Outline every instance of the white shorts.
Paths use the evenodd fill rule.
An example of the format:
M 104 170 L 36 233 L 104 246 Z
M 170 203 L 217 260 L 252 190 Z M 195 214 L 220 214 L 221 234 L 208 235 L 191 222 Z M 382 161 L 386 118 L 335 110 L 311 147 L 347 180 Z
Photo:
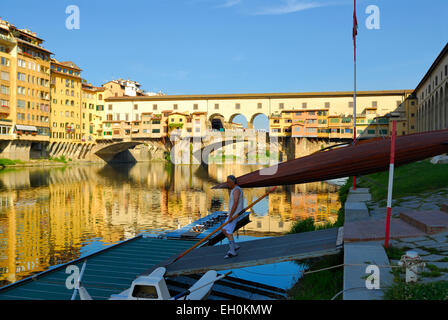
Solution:
M 234 220 L 230 223 L 223 227 L 223 229 L 227 232 L 225 233 L 231 234 L 233 233 L 236 226 L 236 221 L 237 223 L 236 219 Z M 226 219 L 226 223 L 228 220 L 229 219 Z

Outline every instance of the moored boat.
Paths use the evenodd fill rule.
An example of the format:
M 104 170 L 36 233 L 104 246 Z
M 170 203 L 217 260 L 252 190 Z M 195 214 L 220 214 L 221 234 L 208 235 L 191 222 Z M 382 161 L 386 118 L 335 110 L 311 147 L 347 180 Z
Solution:
M 303 157 L 288 161 L 238 177 L 238 185 L 244 188 L 299 184 L 362 175 L 389 170 L 391 138 L 383 139 L 374 139 L 331 150 L 319 152 Z M 396 138 L 395 157 L 395 167 L 417 161 L 448 152 L 448 129 L 429 132 L 400 136 Z M 227 188 L 227 184 L 223 183 L 212 188 L 214 189 Z

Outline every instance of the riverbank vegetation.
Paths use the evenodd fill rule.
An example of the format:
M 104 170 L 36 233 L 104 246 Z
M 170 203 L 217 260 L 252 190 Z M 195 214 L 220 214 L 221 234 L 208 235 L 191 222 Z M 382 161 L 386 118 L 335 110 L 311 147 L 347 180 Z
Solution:
M 402 280 L 396 283 L 385 292 L 384 299 L 387 300 L 448 300 L 448 281 L 440 281 L 427 283 L 423 283 L 407 284 Z
M 67 163 L 68 161 L 72 161 L 70 158 L 67 162 L 67 160 L 63 154 L 62 156 L 58 157 L 49 157 L 48 160 L 58 162 Z
M 429 160 L 425 160 L 405 165 L 395 168 L 394 177 L 393 194 L 394 198 L 398 198 L 415 195 L 448 187 L 448 164 L 432 164 Z M 359 178 L 359 187 L 369 188 L 373 201 L 384 201 L 387 197 L 389 172 L 386 171 L 363 176 Z
M 66 159 L 64 155 L 63 155 L 59 157 L 52 157 L 37 159 L 32 159 L 28 161 L 15 160 L 9 159 L 0 159 L 0 169 L 6 170 L 7 168 L 11 169 L 15 168 L 35 166 L 51 165 L 53 164 L 50 163 L 55 162 L 63 164 L 69 164 L 67 163 L 72 162 L 74 161 L 70 158 Z
M 343 267 L 337 267 L 327 270 L 320 271 L 315 273 L 305 274 L 288 292 L 289 299 L 298 300 L 330 300 L 338 293 L 343 290 Z M 339 254 L 313 260 L 315 261 L 308 264 L 307 263 L 309 271 L 317 270 L 339 265 L 343 263 L 343 254 Z M 342 295 L 340 295 L 335 299 L 339 300 L 342 299 Z
M 5 167 L 9 165 L 13 165 L 22 164 L 23 162 L 19 160 L 4 159 L 0 159 L 0 167 L 4 168 Z

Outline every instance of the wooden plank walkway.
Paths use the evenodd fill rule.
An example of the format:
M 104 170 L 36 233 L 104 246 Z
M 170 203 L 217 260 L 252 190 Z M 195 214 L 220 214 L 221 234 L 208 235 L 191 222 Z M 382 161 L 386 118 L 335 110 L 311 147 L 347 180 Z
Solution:
M 194 250 L 176 262 L 167 266 L 169 262 L 174 260 L 177 255 L 170 258 L 156 266 L 149 269 L 142 273 L 142 275 L 150 274 L 154 269 L 160 266 L 166 266 L 167 270 L 166 276 L 176 276 L 190 274 L 202 273 L 211 270 L 226 270 L 245 267 L 295 260 L 300 260 L 339 253 L 342 249 L 341 242 L 341 237 L 342 228 L 332 228 L 332 229 L 268 238 L 243 242 L 239 243 L 241 247 L 238 251 L 238 256 L 230 259 L 223 259 L 228 250 L 228 245 L 224 245 L 209 247 L 201 247 Z

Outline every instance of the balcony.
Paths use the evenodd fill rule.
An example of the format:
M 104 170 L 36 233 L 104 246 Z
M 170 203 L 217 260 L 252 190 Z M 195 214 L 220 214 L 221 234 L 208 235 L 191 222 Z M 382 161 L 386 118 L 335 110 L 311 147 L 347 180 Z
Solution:
M 10 110 L 9 106 L 4 105 L 0 105 L 0 114 L 10 114 Z
M 0 41 L 2 41 L 6 42 L 10 44 L 14 44 L 16 43 L 14 39 L 12 37 L 1 34 L 0 35 Z

